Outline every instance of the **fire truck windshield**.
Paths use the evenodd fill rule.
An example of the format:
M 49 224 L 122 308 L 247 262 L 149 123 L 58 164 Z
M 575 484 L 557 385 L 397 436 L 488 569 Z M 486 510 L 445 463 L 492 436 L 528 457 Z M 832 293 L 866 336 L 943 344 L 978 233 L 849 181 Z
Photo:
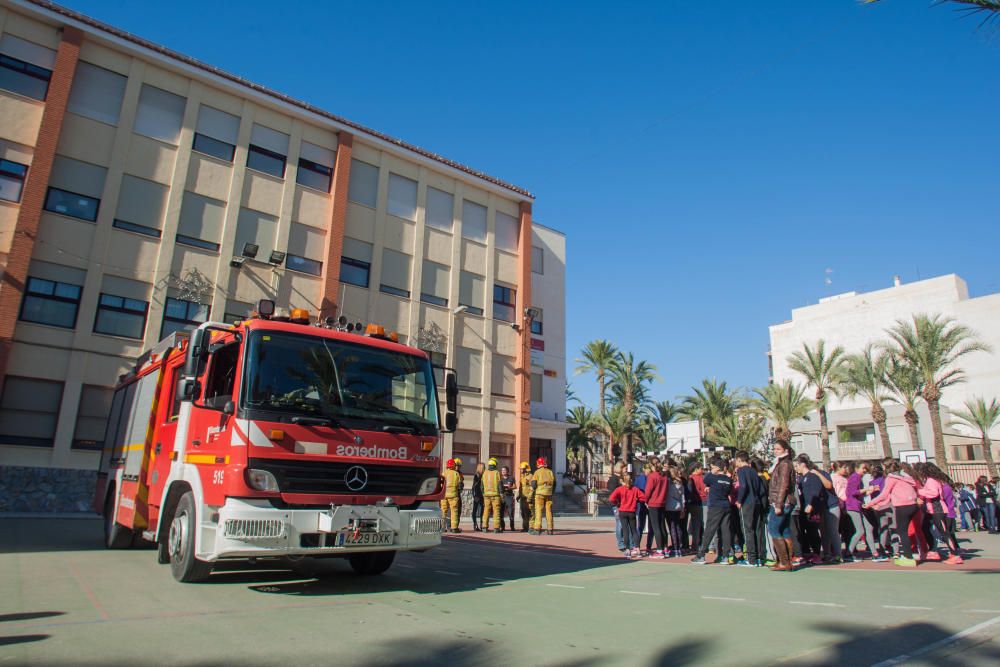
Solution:
M 273 418 L 290 421 L 296 418 L 327 420 L 333 425 L 366 430 L 395 430 L 421 435 L 436 435 L 438 427 L 438 412 L 431 363 L 417 356 L 315 336 L 269 331 L 255 331 L 250 334 L 244 373 L 242 406 L 259 418 L 267 418 L 266 413 L 279 413 Z

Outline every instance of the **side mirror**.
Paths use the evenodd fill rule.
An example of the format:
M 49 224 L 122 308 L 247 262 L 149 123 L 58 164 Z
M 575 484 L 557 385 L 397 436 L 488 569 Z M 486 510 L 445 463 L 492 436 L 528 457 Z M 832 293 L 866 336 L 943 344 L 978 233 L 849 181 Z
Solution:
M 231 415 L 235 414 L 236 408 L 235 401 L 229 400 L 224 404 L 222 411 L 224 414 Z
M 445 380 L 446 388 L 446 403 L 447 411 L 453 413 L 457 411 L 458 388 L 457 377 L 454 371 L 447 371 Z
M 176 400 L 179 402 L 197 399 L 200 389 L 199 384 L 196 378 L 184 376 L 178 383 Z
M 448 412 L 445 416 L 445 432 L 452 433 L 456 431 L 458 423 L 457 416 L 456 412 Z
M 192 332 L 188 347 L 183 374 L 187 378 L 193 378 L 198 376 L 202 359 L 207 356 L 206 340 L 209 336 L 209 332 L 205 329 L 201 328 L 197 328 Z

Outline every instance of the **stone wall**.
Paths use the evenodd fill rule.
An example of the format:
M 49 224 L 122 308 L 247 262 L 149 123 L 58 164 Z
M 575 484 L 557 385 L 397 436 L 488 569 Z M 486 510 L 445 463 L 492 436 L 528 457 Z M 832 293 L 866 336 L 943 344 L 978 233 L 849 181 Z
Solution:
M 85 470 L 8 466 L 0 466 L 0 512 L 90 512 L 96 483 L 96 471 Z

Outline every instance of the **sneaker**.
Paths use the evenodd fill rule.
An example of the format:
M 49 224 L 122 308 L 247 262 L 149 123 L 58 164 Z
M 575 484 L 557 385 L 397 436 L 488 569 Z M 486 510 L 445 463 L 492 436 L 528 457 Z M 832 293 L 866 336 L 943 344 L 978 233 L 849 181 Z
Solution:
M 857 559 L 853 556 L 846 556 L 842 558 L 842 563 L 849 564 L 857 562 Z
M 666 557 L 662 551 L 658 551 L 654 550 L 647 555 L 651 559 L 663 559 Z
M 707 564 L 705 557 L 701 556 L 696 556 L 691 562 L 691 564 L 696 565 L 703 565 Z
M 736 558 L 732 557 L 734 556 L 730 556 L 723 560 L 725 560 L 727 565 L 732 565 L 736 563 Z
M 633 558 L 631 550 L 625 550 L 624 553 L 624 558 L 627 560 L 632 560 Z
M 943 561 L 946 564 L 952 565 L 956 565 L 964 563 L 964 561 L 961 556 L 958 556 L 957 554 L 953 554 Z
M 912 558 L 899 557 L 893 561 L 894 565 L 901 567 L 917 567 L 917 561 Z
M 639 551 L 640 555 L 644 557 L 649 556 L 649 551 L 644 549 Z
M 633 550 L 632 552 L 633 556 L 633 559 L 637 560 L 642 559 L 642 557 L 641 552 L 637 550 Z
M 928 561 L 941 561 L 942 559 L 941 555 L 936 551 L 929 551 L 926 555 L 924 559 Z
M 776 562 L 778 561 L 771 559 L 767 559 L 769 560 L 764 561 L 764 565 L 768 567 L 770 567 L 778 563 Z
M 737 560 L 734 564 L 738 566 L 747 567 L 753 567 L 753 564 L 747 561 L 748 560 L 740 559 L 742 560 Z
M 721 558 L 716 561 L 716 564 L 721 565 L 727 566 L 731 565 L 730 560 L 725 558 Z
M 532 529 L 533 530 L 529 530 L 529 535 L 540 535 L 540 532 L 536 530 Z
M 871 561 L 877 563 L 887 562 L 890 560 L 887 556 L 880 554 L 875 556 L 871 559 Z
M 791 565 L 796 568 L 806 565 L 806 560 L 801 557 L 792 558 Z

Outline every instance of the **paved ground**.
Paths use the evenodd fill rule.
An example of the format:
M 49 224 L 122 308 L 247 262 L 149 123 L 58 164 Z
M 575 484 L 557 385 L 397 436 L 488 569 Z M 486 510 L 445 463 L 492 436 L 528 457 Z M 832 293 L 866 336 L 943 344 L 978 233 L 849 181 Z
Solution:
M 608 521 L 565 521 L 558 536 L 531 537 L 522 534 L 449 536 L 442 547 L 426 554 L 403 554 L 386 576 L 358 578 L 340 561 L 328 563 L 321 577 L 246 564 L 230 565 L 202 585 L 178 585 L 150 550 L 110 552 L 100 548 L 100 523 L 94 519 L 0 519 L 0 665 L 135 665 L 139 664 L 256 665 L 362 665 L 576 665 L 793 664 L 870 665 L 874 664 L 981 665 L 1000 662 L 1000 537 L 979 535 L 969 545 L 974 557 L 963 567 L 922 566 L 914 570 L 869 566 L 814 568 L 787 575 L 736 567 L 696 567 L 677 561 L 626 563 L 616 555 Z

